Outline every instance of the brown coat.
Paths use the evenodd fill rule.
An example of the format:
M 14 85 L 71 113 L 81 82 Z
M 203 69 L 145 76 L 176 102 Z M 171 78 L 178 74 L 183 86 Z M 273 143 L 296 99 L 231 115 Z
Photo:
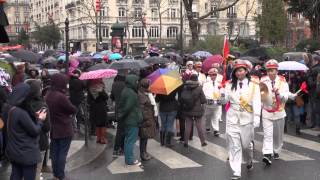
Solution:
M 140 90 L 138 94 L 140 107 L 143 115 L 143 120 L 141 125 L 140 128 L 139 136 L 142 138 L 151 138 L 155 137 L 156 131 L 156 119 L 154 115 L 154 106 L 152 105 L 150 100 L 148 96 L 145 92 L 141 91 Z

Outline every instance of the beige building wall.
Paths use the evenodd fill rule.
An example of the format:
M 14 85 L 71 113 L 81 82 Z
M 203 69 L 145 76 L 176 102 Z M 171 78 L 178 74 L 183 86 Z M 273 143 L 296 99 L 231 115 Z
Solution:
M 146 47 L 149 42 L 156 43 L 160 43 L 160 19 L 158 15 L 159 10 L 161 14 L 162 23 L 161 27 L 162 31 L 161 36 L 162 42 L 169 47 L 176 45 L 180 32 L 180 0 L 160 0 L 160 9 L 155 0 L 114 0 L 112 1 L 102 0 L 103 5 L 101 27 L 102 25 L 102 43 L 110 47 L 111 42 L 111 38 L 110 34 L 112 25 L 117 22 L 122 23 L 127 27 L 126 36 L 124 39 L 125 47 L 138 49 Z M 41 25 L 47 24 L 50 18 L 59 26 L 64 37 L 65 20 L 67 16 L 70 22 L 69 29 L 69 36 L 71 41 L 74 42 L 74 46 L 80 46 L 81 50 L 92 51 L 96 51 L 96 19 L 94 15 L 95 5 L 95 0 L 30 0 L 31 8 L 31 18 L 33 21 L 31 28 L 33 31 L 35 22 Z M 208 35 L 225 35 L 228 31 L 233 39 L 238 36 L 248 38 L 255 38 L 256 30 L 256 24 L 254 19 L 259 11 L 259 0 L 240 0 L 240 2 L 234 7 L 202 20 L 200 24 L 200 39 Z M 197 17 L 209 12 L 211 8 L 215 8 L 222 7 L 229 3 L 233 2 L 233 0 L 195 0 L 193 7 L 194 16 Z M 184 12 L 183 31 L 184 43 L 187 44 L 191 38 L 188 21 L 185 16 L 185 10 Z M 146 27 L 143 26 L 143 19 L 137 14 L 142 14 L 141 16 L 145 17 Z M 62 40 L 61 48 L 65 45 Z M 150 36 L 148 40 L 147 31 L 148 31 Z

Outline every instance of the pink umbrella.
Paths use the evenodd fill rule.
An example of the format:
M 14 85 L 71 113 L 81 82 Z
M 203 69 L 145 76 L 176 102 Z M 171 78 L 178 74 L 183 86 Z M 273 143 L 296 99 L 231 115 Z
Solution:
M 91 71 L 80 74 L 82 75 L 78 78 L 81 80 L 95 79 L 108 78 L 115 77 L 117 74 L 118 73 L 117 70 L 109 69 L 101 69 L 99 70 Z
M 214 55 L 207 57 L 203 63 L 202 68 L 202 70 L 206 73 L 208 72 L 214 63 L 222 64 L 223 60 L 223 57 L 221 55 L 217 54 L 218 55 Z

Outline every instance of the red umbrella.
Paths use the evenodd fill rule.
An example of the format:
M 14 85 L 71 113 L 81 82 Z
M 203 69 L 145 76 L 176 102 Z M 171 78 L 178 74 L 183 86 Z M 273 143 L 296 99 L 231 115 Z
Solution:
M 78 78 L 81 80 L 95 79 L 106 78 L 111 78 L 116 76 L 117 74 L 117 70 L 109 69 L 101 69 L 99 70 L 91 71 L 80 74 L 82 75 Z
M 218 55 L 214 55 L 207 57 L 203 63 L 202 68 L 202 70 L 206 73 L 208 72 L 214 63 L 217 63 L 222 64 L 223 60 L 223 57 L 222 56 L 217 54 Z

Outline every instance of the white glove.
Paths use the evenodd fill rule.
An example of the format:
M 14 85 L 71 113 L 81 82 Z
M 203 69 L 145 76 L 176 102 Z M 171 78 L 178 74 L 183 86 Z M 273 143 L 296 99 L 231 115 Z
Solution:
M 254 116 L 254 121 L 253 122 L 254 128 L 258 128 L 260 125 L 260 116 Z
M 292 100 L 293 100 L 297 97 L 298 93 L 289 93 L 288 98 Z

